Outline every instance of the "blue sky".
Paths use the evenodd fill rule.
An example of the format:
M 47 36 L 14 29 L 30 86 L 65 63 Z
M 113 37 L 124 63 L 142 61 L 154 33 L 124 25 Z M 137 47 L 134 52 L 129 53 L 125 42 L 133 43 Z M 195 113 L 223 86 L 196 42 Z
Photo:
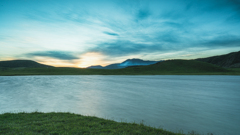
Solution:
M 41 63 L 58 66 L 86 67 L 92 65 L 107 65 L 113 63 L 118 63 L 130 58 L 138 58 L 146 60 L 188 59 L 192 59 L 197 58 L 223 54 L 240 50 L 240 0 L 0 0 L 0 60 L 25 59 L 34 60 Z

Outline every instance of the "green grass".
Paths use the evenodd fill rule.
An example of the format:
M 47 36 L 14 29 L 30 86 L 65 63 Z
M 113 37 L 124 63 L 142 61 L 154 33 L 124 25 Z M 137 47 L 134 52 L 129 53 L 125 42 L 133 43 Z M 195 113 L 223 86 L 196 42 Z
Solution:
M 141 123 L 140 124 L 132 123 L 120 122 L 116 122 L 111 120 L 107 120 L 100 118 L 89 116 L 84 116 L 75 114 L 67 113 L 46 113 L 35 112 L 31 113 L 10 113 L 0 114 L 0 134 L 9 135 L 15 134 L 28 135 L 40 135 L 44 134 L 53 135 L 85 135 L 92 134 L 103 135 L 107 134 L 107 135 L 111 134 L 116 135 L 184 135 L 181 133 L 176 133 L 157 128 L 150 127 L 145 125 Z M 197 135 L 193 131 L 188 135 Z
M 171 61 L 166 61 L 157 63 L 152 65 L 144 66 L 137 66 L 129 67 L 122 69 L 116 69 L 112 70 L 108 69 L 92 69 L 70 68 L 32 68 L 0 68 L 0 75 L 4 76 L 7 75 L 11 76 L 12 75 L 240 75 L 240 70 L 238 69 L 228 69 L 222 68 L 218 66 L 203 62 L 199 61 L 191 60 L 169 60 Z
M 231 70 L 233 72 L 240 73 L 240 68 L 229 68 L 229 70 Z

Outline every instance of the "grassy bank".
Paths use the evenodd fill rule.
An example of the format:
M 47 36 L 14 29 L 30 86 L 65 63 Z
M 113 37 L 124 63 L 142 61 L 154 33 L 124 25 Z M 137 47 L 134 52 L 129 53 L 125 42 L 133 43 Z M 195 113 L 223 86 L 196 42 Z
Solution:
M 0 134 L 10 135 L 15 134 L 33 134 L 38 135 L 45 134 L 54 135 L 67 134 L 71 135 L 94 134 L 100 134 L 105 135 L 103 134 L 126 135 L 184 135 L 181 133 L 175 133 L 161 129 L 146 126 L 142 124 L 129 123 L 121 122 L 116 122 L 111 120 L 107 120 L 95 117 L 78 115 L 74 114 L 66 113 L 44 113 L 34 112 L 32 113 L 6 113 L 0 115 Z M 194 134 L 193 132 L 188 134 Z
M 190 60 L 173 60 L 169 61 L 161 62 L 151 65 L 145 66 L 137 66 L 129 67 L 122 69 L 92 69 L 70 68 L 58 68 L 54 67 L 44 68 L 0 68 L 0 74 L 1 76 L 22 75 L 240 75 L 240 70 L 238 69 L 227 69 L 223 68 L 207 63 L 198 61 Z

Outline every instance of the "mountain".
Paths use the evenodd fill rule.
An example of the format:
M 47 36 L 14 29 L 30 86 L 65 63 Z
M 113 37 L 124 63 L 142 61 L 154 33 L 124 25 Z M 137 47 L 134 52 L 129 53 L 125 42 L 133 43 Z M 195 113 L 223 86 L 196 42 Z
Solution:
M 195 60 L 205 62 L 209 63 L 220 66 L 220 67 L 229 68 L 240 68 L 240 51 L 236 52 L 233 52 L 228 54 L 216 56 L 209 57 L 205 58 L 201 58 Z
M 120 66 L 118 65 L 122 63 L 116 63 L 117 64 L 113 64 L 103 67 L 103 69 L 116 69 L 125 68 L 123 67 L 118 67 Z
M 96 66 L 91 66 L 87 68 L 94 69 L 101 69 L 105 68 L 100 65 L 94 65 Z
M 51 66 L 50 66 L 38 63 L 34 61 L 28 60 L 13 60 L 9 61 L 0 61 L 0 67 L 3 68 L 38 68 L 49 67 L 53 67 Z
M 160 61 L 146 61 L 139 59 L 127 59 L 127 60 L 121 63 L 117 63 L 109 65 L 104 67 L 100 66 L 92 66 L 87 68 L 103 69 L 118 69 L 125 68 L 131 66 L 138 66 L 149 65 L 154 64 Z
M 143 66 L 130 66 L 125 68 L 119 69 L 110 70 L 100 69 L 94 69 L 72 68 L 61 67 L 49 68 L 28 68 L 16 70 L 11 68 L 8 68 L 4 70 L 0 70 L 0 76 L 5 75 L 38 75 L 240 75 L 240 70 L 236 69 L 226 69 L 209 63 L 193 60 L 166 60 L 168 61 L 159 62 L 151 65 Z
M 139 59 L 129 59 L 125 61 L 118 65 L 122 67 L 132 66 L 145 65 L 149 65 L 157 63 L 159 61 L 146 61 Z

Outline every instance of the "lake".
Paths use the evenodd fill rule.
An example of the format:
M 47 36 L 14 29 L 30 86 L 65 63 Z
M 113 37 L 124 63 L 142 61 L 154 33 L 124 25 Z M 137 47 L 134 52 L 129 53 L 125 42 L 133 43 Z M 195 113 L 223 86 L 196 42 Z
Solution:
M 11 112 L 30 112 L 34 111 L 47 112 L 70 112 L 85 115 L 95 116 L 103 118 L 110 119 L 117 121 L 132 122 L 138 123 L 142 122 L 146 125 L 163 128 L 174 132 L 181 131 L 186 133 L 193 130 L 199 133 L 212 133 L 216 135 L 220 134 L 233 135 L 239 134 L 240 130 L 240 76 L 224 76 L 218 75 L 214 76 L 200 75 L 202 76 L 186 75 L 162 75 L 136 76 L 124 75 L 120 76 L 83 75 L 79 76 L 0 76 L 0 113 Z

